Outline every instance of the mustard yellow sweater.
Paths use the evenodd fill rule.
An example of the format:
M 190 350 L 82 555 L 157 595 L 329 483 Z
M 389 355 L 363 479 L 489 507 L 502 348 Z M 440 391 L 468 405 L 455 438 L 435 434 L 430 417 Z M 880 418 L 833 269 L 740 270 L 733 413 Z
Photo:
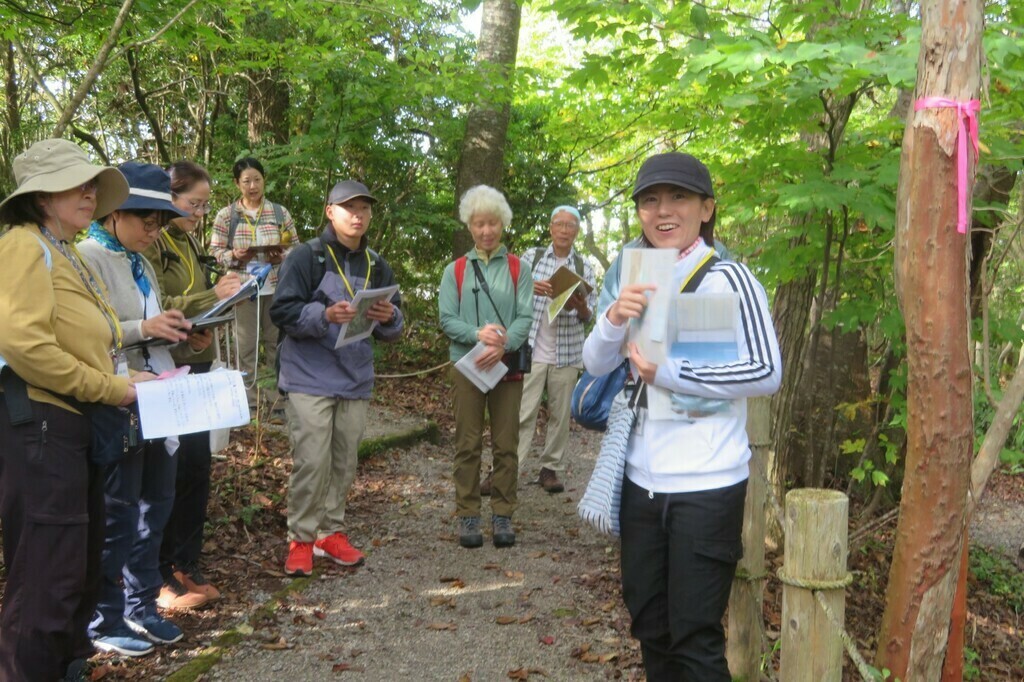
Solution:
M 0 237 L 0 331 L 0 354 L 15 372 L 27 382 L 30 399 L 65 407 L 69 407 L 49 393 L 67 394 L 81 401 L 118 404 L 128 392 L 128 378 L 115 375 L 111 357 L 112 335 L 107 320 L 69 260 L 44 237 L 35 225 L 20 225 Z M 47 268 L 43 248 L 51 252 L 52 269 Z

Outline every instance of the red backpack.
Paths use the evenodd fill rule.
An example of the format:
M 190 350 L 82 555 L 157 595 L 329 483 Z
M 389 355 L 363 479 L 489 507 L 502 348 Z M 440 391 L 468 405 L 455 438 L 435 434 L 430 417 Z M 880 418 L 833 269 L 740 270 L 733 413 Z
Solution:
M 455 268 L 454 272 L 457 285 L 457 292 L 459 300 L 461 300 L 461 291 L 468 259 L 465 255 L 455 260 Z M 517 295 L 518 279 L 520 271 L 520 260 L 515 254 L 507 253 L 507 260 L 510 274 L 516 295 Z

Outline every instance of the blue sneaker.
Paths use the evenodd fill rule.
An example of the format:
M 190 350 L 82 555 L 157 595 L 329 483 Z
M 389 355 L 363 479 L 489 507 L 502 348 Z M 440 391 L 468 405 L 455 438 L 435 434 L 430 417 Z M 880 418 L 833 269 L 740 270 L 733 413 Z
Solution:
M 99 651 L 135 657 L 147 655 L 154 651 L 154 645 L 148 641 L 137 636 L 127 627 L 121 626 L 108 634 L 92 639 L 93 646 Z
M 134 621 L 125 617 L 125 623 L 134 632 L 157 644 L 168 644 L 177 642 L 183 638 L 183 631 L 172 622 L 154 614 L 147 617 L 140 621 Z

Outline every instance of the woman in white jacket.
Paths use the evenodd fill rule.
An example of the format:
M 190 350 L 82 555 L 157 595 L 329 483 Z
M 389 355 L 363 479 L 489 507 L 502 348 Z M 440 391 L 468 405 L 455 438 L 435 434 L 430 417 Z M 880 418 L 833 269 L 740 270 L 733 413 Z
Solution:
M 742 555 L 741 532 L 750 452 L 745 429 L 746 398 L 775 393 L 781 380 L 781 359 L 764 289 L 744 265 L 723 260 L 701 268 L 713 254 L 713 231 L 716 209 L 712 183 L 707 167 L 691 155 L 672 152 L 649 157 L 640 168 L 632 195 L 643 231 L 638 247 L 678 250 L 671 282 L 641 283 L 620 287 L 618 261 L 605 278 L 597 324 L 584 344 L 584 363 L 590 374 L 605 375 L 620 364 L 630 320 L 641 318 L 648 304 L 650 292 L 663 285 L 678 291 L 694 276 L 701 277 L 696 293 L 734 294 L 737 303 L 735 321 L 736 353 L 727 360 L 698 359 L 686 352 L 670 353 L 660 366 L 649 361 L 634 342 L 626 345 L 632 375 L 646 384 L 647 399 L 672 405 L 670 418 L 651 418 L 643 398 L 628 442 L 620 514 L 623 597 L 632 618 L 632 632 L 640 641 L 648 681 L 730 681 L 724 653 L 723 618 L 737 562 Z

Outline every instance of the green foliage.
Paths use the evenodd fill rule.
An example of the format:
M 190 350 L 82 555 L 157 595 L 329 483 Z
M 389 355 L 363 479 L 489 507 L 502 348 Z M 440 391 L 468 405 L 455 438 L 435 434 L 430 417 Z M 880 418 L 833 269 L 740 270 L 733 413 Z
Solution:
M 970 575 L 981 583 L 986 591 L 1003 600 L 1018 614 L 1024 612 L 1024 574 L 1016 566 L 1012 560 L 998 552 L 975 546 L 971 548 L 968 559 Z

